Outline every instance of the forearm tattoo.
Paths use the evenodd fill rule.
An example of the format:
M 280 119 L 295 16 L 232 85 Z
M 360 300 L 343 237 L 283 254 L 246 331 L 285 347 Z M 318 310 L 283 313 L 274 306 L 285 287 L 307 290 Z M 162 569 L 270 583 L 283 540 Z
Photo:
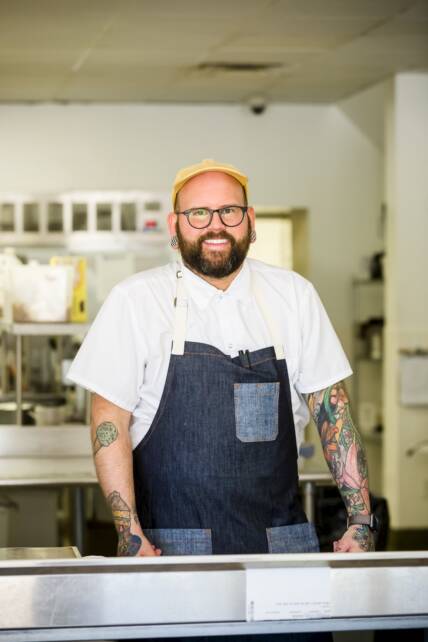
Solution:
M 142 541 L 140 537 L 131 533 L 131 520 L 139 522 L 135 512 L 132 512 L 130 508 L 117 491 L 114 491 L 106 498 L 111 508 L 114 522 L 118 535 L 118 556 L 135 556 L 139 551 Z
M 320 435 L 325 458 L 345 503 L 349 515 L 359 513 L 370 513 L 367 462 L 362 441 L 352 421 L 349 406 L 349 401 L 343 381 L 329 387 L 322 391 L 308 395 L 308 404 Z
M 115 425 L 111 422 L 106 421 L 99 424 L 96 430 L 96 436 L 93 445 L 94 456 L 98 453 L 101 448 L 107 447 L 113 443 L 117 439 L 118 435 L 118 431 Z

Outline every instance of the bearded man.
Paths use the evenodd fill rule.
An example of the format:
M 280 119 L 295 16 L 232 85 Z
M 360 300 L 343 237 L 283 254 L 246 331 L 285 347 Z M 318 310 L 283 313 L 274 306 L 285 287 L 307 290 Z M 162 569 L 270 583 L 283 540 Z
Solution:
M 227 164 L 206 160 L 178 172 L 172 191 L 173 210 L 167 217 L 172 246 L 180 256 L 176 262 L 132 276 L 114 288 L 98 314 L 70 370 L 69 378 L 92 391 L 92 435 L 99 482 L 112 508 L 118 532 L 120 555 L 176 555 L 317 552 L 319 545 L 314 525 L 308 522 L 298 497 L 298 448 L 311 413 L 318 428 L 325 457 L 348 511 L 348 527 L 333 549 L 340 552 L 373 550 L 373 542 L 366 458 L 358 433 L 353 424 L 343 380 L 353 373 L 325 311 L 311 283 L 294 272 L 246 258 L 250 244 L 256 241 L 254 209 L 248 205 L 248 179 L 241 171 Z

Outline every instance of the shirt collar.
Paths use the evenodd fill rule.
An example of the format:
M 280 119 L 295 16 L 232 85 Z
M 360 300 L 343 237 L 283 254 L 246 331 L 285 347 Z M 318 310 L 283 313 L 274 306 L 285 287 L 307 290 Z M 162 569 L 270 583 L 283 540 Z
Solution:
M 183 273 L 184 281 L 188 295 L 201 309 L 205 309 L 215 298 L 222 294 L 239 301 L 244 301 L 248 300 L 251 294 L 251 279 L 250 268 L 247 260 L 245 260 L 239 272 L 225 292 L 221 291 L 196 274 L 188 268 L 180 261 L 180 268 Z

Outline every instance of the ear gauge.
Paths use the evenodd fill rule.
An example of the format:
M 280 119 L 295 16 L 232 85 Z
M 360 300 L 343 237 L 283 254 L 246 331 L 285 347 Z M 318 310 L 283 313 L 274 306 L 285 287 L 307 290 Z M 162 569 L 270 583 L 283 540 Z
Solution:
M 252 230 L 251 233 L 250 238 L 250 242 L 253 243 L 256 241 L 257 236 L 255 230 Z
M 170 244 L 173 249 L 176 249 L 178 246 L 178 239 L 176 235 L 174 235 L 170 240 Z

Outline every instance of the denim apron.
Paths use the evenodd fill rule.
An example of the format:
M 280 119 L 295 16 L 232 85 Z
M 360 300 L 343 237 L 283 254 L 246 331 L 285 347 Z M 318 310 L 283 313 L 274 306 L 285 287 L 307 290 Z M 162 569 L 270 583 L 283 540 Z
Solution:
M 178 269 L 173 344 L 165 385 L 160 404 L 149 431 L 134 451 L 133 459 L 136 506 L 142 528 L 149 540 L 162 550 L 163 555 L 247 554 L 317 552 L 319 547 L 315 529 L 307 520 L 298 496 L 297 450 L 288 372 L 280 335 L 264 303 L 262 289 L 253 273 L 251 287 L 273 340 L 273 346 L 253 351 L 242 351 L 233 359 L 212 345 L 185 341 L 188 303 L 182 273 Z

